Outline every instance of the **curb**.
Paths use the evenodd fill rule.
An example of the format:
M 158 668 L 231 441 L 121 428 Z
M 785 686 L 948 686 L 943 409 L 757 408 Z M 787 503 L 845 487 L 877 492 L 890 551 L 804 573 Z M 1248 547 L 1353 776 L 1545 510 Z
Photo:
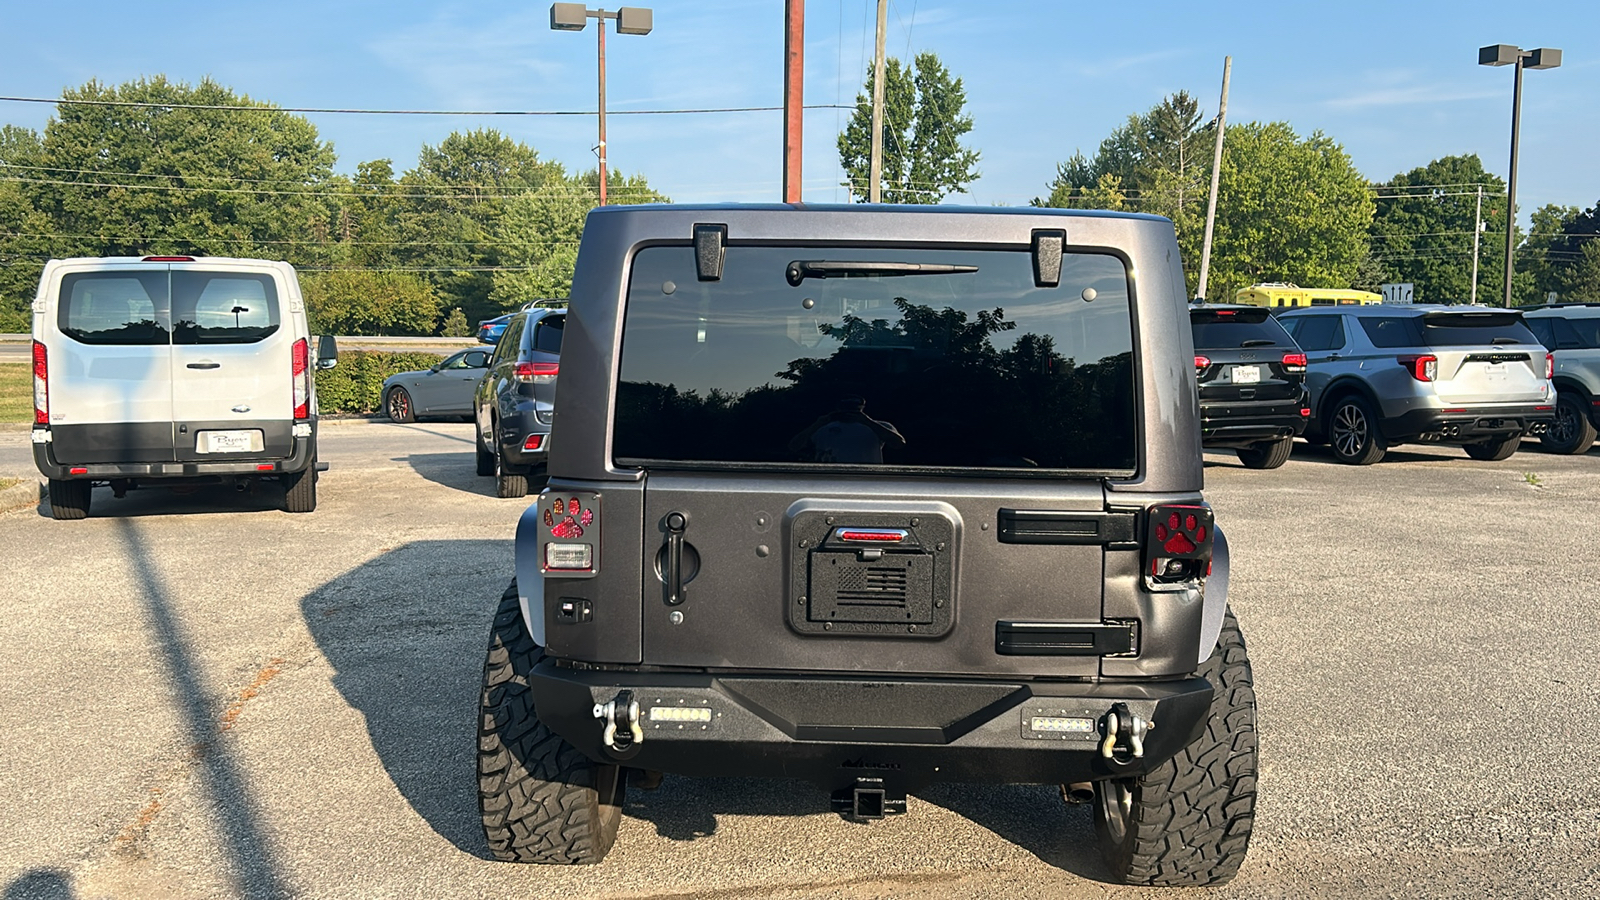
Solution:
M 0 512 L 7 512 L 28 506 L 35 506 L 43 501 L 44 489 L 43 484 L 35 477 L 24 477 L 23 482 L 0 491 Z

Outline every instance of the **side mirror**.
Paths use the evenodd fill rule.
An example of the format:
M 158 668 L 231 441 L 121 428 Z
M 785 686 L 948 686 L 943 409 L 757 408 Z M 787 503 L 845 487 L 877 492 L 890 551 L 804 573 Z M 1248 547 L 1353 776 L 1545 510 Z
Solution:
M 337 365 L 338 350 L 334 336 L 324 335 L 318 339 L 316 369 L 331 369 Z

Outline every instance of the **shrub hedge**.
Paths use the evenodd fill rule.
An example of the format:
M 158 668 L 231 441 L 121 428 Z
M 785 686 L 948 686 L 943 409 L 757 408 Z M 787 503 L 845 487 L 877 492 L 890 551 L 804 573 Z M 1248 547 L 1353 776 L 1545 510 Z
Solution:
M 340 351 L 337 367 L 316 371 L 316 387 L 319 411 L 324 414 L 335 413 L 366 414 L 380 411 L 382 384 L 386 378 L 399 372 L 426 369 L 440 362 L 443 356 L 435 353 L 352 350 Z

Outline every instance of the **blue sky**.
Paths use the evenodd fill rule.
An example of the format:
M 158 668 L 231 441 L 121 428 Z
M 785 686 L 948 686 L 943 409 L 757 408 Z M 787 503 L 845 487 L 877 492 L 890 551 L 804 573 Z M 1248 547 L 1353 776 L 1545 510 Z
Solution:
M 1524 213 L 1547 202 L 1590 207 L 1600 199 L 1600 3 L 1591 2 L 1194 3 L 1051 3 L 1016 0 L 892 0 L 887 42 L 891 56 L 935 51 L 966 84 L 982 175 L 962 201 L 1019 205 L 1045 192 L 1056 163 L 1080 148 L 1090 154 L 1110 129 L 1174 91 L 1187 88 L 1214 115 L 1224 55 L 1234 56 L 1229 122 L 1288 120 L 1302 135 L 1320 129 L 1342 143 L 1364 175 L 1379 181 L 1447 154 L 1478 153 L 1502 177 L 1507 168 L 1512 71 L 1476 66 L 1479 45 L 1556 46 L 1565 52 L 1561 69 L 1526 73 L 1519 205 Z M 448 109 L 594 109 L 596 34 L 551 32 L 546 1 L 280 3 L 74 3 L 68 29 L 54 4 L 13 4 L 0 43 L 0 96 L 49 97 L 92 78 L 111 83 L 158 73 L 190 82 L 209 76 L 243 93 L 285 106 Z M 608 39 L 610 110 L 780 105 L 783 0 L 656 0 L 654 34 Z M 616 116 L 609 118 L 611 166 L 636 173 L 679 202 L 779 200 L 781 132 L 778 112 L 692 116 Z M 391 157 L 399 170 L 413 165 L 419 148 L 463 127 L 494 126 L 575 170 L 593 167 L 594 119 L 338 116 L 308 116 L 335 146 L 341 172 L 368 158 Z M 874 0 L 811 0 L 807 3 L 806 102 L 851 103 L 871 55 Z M 818 203 L 844 199 L 835 141 L 849 111 L 818 109 L 805 115 L 804 198 Z M 0 102 L 0 121 L 42 129 L 53 107 Z

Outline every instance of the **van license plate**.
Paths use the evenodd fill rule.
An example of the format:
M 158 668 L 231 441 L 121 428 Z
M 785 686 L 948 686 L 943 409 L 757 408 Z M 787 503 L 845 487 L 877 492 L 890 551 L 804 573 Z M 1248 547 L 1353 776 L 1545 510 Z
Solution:
M 223 453 L 258 452 L 264 449 L 262 432 L 258 430 L 232 430 L 228 431 L 204 431 L 197 434 L 196 453 Z
M 1241 384 L 1252 383 L 1259 383 L 1261 379 L 1260 369 L 1256 366 L 1234 366 L 1231 370 L 1230 376 L 1233 383 Z

